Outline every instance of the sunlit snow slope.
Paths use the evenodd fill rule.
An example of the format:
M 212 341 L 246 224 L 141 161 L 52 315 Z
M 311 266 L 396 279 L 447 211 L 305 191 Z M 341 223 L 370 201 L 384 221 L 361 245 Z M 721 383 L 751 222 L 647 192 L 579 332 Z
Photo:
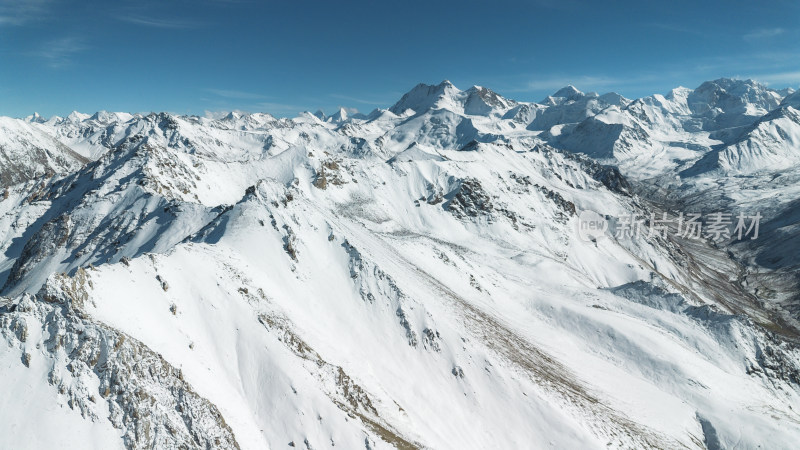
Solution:
M 75 113 L 66 118 L 0 119 L 4 192 L 0 208 L 0 387 L 0 447 L 119 448 L 665 448 L 795 448 L 800 439 L 800 355 L 793 286 L 796 258 L 769 265 L 758 259 L 767 242 L 747 246 L 644 235 L 634 239 L 580 239 L 576 223 L 582 210 L 614 216 L 670 211 L 686 206 L 745 207 L 759 202 L 777 214 L 786 214 L 798 194 L 786 187 L 782 198 L 764 203 L 767 187 L 757 182 L 733 196 L 734 179 L 797 175 L 797 112 L 795 99 L 749 81 L 719 80 L 634 101 L 615 94 L 585 94 L 570 86 L 537 103 L 516 102 L 480 86 L 463 91 L 448 83 L 416 86 L 391 108 L 362 115 L 308 113 L 290 120 L 263 114 L 232 114 L 220 119 L 165 114 Z M 781 222 L 765 222 L 765 234 L 798 233 L 791 214 Z

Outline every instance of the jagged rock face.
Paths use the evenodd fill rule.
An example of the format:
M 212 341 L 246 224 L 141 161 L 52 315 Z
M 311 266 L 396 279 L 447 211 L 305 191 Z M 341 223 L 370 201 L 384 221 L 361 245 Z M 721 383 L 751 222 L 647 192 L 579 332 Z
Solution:
M 464 103 L 464 110 L 465 114 L 476 115 L 485 115 L 490 114 L 495 111 L 504 111 L 515 105 L 515 102 L 507 100 L 495 92 L 483 87 L 474 87 L 466 91 L 467 97 Z
M 787 136 L 793 136 L 795 125 L 784 124 L 766 131 L 755 139 L 758 143 L 749 147 L 762 147 L 749 151 L 736 147 L 750 129 L 771 121 L 770 117 L 786 110 L 788 104 L 782 104 L 783 97 L 778 92 L 751 81 L 721 79 L 707 82 L 693 90 L 683 88 L 674 90 L 667 96 L 656 95 L 617 105 L 605 105 L 598 111 L 592 111 L 572 125 L 543 128 L 547 131 L 542 135 L 552 145 L 572 151 L 580 152 L 621 166 L 633 178 L 649 178 L 653 176 L 683 172 L 682 176 L 695 176 L 710 170 L 717 170 L 723 173 L 749 173 L 768 167 L 774 169 L 770 159 L 772 154 L 785 152 L 781 147 L 795 145 Z M 720 152 L 728 154 L 752 154 L 741 158 L 725 156 L 720 164 L 710 168 Z M 704 157 L 701 167 L 685 171 Z M 564 109 L 560 106 L 549 110 L 560 113 Z M 580 98 L 579 94 L 571 94 L 571 98 Z
M 0 121 L 0 181 L 0 188 L 6 188 L 26 181 L 59 173 L 66 173 L 77 169 L 88 160 L 35 126 L 24 121 L 2 117 Z
M 0 311 L 0 332 L 9 342 L 8 352 L 21 352 L 23 363 L 30 368 L 32 358 L 43 359 L 42 363 L 49 368 L 46 381 L 65 401 L 69 408 L 78 411 L 84 419 L 94 421 L 107 419 L 121 432 L 124 445 L 131 448 L 239 448 L 235 438 L 216 407 L 197 395 L 184 380 L 181 372 L 140 342 L 124 334 L 86 317 L 84 307 L 89 298 L 86 290 L 91 284 L 90 276 L 81 269 L 74 278 L 58 277 L 36 297 L 25 296 L 13 306 Z M 29 340 L 33 336 L 39 337 L 38 341 Z
M 545 109 L 533 119 L 528 128 L 532 130 L 548 130 L 555 126 L 580 122 L 595 115 L 610 106 L 622 107 L 630 101 L 616 94 L 611 93 L 600 96 L 594 93 L 585 94 L 570 86 L 560 90 L 552 96 L 546 98 L 542 103 L 553 106 Z
M 713 81 L 705 82 L 691 93 L 687 98 L 688 106 L 695 115 L 712 119 L 706 126 L 707 129 L 725 128 L 742 125 L 754 120 L 746 117 L 760 116 L 776 108 L 781 103 L 781 97 L 778 93 L 750 80 L 742 81 L 727 79 L 720 79 Z
M 458 217 L 476 217 L 483 214 L 488 214 L 494 209 L 490 199 L 485 193 L 477 180 L 467 179 L 461 182 L 459 186 L 446 206 L 450 210 Z
M 730 145 L 722 146 L 706 155 L 685 172 L 692 175 L 713 171 L 734 174 L 748 174 L 781 171 L 796 164 L 800 158 L 800 111 L 790 106 L 776 109 L 765 115 L 753 124 L 741 130 L 737 130 L 738 137 L 730 138 Z M 729 139 L 726 135 L 720 134 L 721 139 Z
M 4 395 L 0 430 L 24 429 L 32 421 L 58 432 L 21 446 L 71 445 L 77 448 L 520 448 L 553 446 L 567 448 L 791 447 L 800 437 L 792 406 L 800 400 L 798 328 L 791 318 L 791 269 L 771 273 L 731 255 L 751 255 L 756 249 L 646 234 L 631 239 L 604 237 L 582 240 L 579 231 L 581 212 L 648 217 L 679 205 L 725 206 L 727 165 L 689 177 L 677 189 L 675 176 L 707 155 L 791 143 L 792 100 L 750 82 L 719 81 L 631 102 L 616 94 L 585 94 L 569 86 L 538 104 L 512 101 L 480 86 L 462 92 L 450 83 L 416 86 L 388 111 L 306 115 L 290 120 L 262 114 L 234 114 L 216 119 L 158 114 L 139 116 L 103 112 L 47 121 L 32 116 L 24 125 L 92 160 L 10 184 L 0 205 L 0 277 L 0 373 L 13 392 L 36 392 L 36 396 Z M 765 226 L 764 233 L 790 233 L 791 213 Z M 0 447 L 20 447 L 12 433 L 0 433 Z M 710 179 L 716 183 L 707 201 L 696 194 Z M 744 128 L 718 129 L 752 119 Z

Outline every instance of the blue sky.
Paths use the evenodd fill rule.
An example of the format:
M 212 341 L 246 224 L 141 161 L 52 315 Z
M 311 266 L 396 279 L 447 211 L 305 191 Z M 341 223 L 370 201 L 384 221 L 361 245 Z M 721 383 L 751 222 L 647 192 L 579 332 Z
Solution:
M 104 110 L 137 112 L 164 111 L 186 114 L 236 110 L 269 112 L 281 116 L 294 116 L 298 111 L 322 109 L 331 112 L 341 106 L 367 111 L 377 107 L 388 107 L 418 82 L 437 83 L 446 78 L 462 89 L 478 83 L 517 100 L 536 101 L 570 83 L 585 91 L 616 91 L 630 98 L 665 92 L 679 85 L 695 87 L 705 80 L 726 77 L 753 78 L 777 88 L 800 85 L 800 2 L 785 0 L 765 2 L 717 1 L 650 1 L 610 2 L 569 0 L 353 1 L 202 0 L 114 1 L 0 0 L 0 114 L 21 117 L 36 111 L 45 116 Z

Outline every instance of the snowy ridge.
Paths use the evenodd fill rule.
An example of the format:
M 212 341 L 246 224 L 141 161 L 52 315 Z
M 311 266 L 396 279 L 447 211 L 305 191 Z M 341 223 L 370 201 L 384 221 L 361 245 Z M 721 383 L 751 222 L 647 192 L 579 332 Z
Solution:
M 71 149 L 45 132 L 40 131 L 35 125 L 21 120 L 4 117 L 0 117 L 0 187 L 4 188 L 21 182 L 57 173 L 63 173 L 75 170 L 89 160 Z
M 769 171 L 779 171 L 796 165 L 800 160 L 800 112 L 792 106 L 783 106 L 767 114 L 741 132 L 741 135 L 728 145 L 720 148 L 716 151 L 708 153 L 691 168 L 686 173 L 695 173 L 707 170 L 718 170 L 724 173 L 746 174 Z
M 11 182 L 0 205 L 0 276 L 0 371 L 13 389 L 34 391 L 36 409 L 0 421 L 11 429 L 37 419 L 38 427 L 63 431 L 71 447 L 312 448 L 791 448 L 800 438 L 800 352 L 788 281 L 772 298 L 762 295 L 765 277 L 778 275 L 757 264 L 757 248 L 645 235 L 637 239 L 580 240 L 576 228 L 580 211 L 591 210 L 614 216 L 657 213 L 686 204 L 708 208 L 764 202 L 756 195 L 770 195 L 758 177 L 794 176 L 797 116 L 791 92 L 782 94 L 749 81 L 721 80 L 632 101 L 615 94 L 585 94 L 570 85 L 539 103 L 516 102 L 480 86 L 461 91 L 450 83 L 416 86 L 389 109 L 368 114 L 304 114 L 292 120 L 237 112 L 216 119 L 166 114 L 74 113 L 67 118 L 3 119 L 4 128 L 18 130 L 13 155 L 18 160 L 30 146 L 89 158 Z M 759 173 L 739 197 L 731 195 L 737 173 Z M 3 411 L 25 411 L 25 396 L 7 396 Z M 794 192 L 786 188 L 787 198 L 768 203 L 776 213 L 787 210 Z M 726 162 L 702 173 L 689 170 L 712 159 Z M 765 233 L 787 232 L 785 224 L 765 223 Z M 794 271 L 789 260 L 777 270 L 785 277 Z M 45 438 L 30 445 L 57 445 Z

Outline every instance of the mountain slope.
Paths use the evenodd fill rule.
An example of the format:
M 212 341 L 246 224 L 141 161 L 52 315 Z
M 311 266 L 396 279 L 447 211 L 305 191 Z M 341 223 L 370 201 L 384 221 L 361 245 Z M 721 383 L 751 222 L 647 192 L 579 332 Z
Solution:
M 676 180 L 676 174 L 711 152 L 726 132 L 765 146 L 790 115 L 794 108 L 759 86 L 716 81 L 697 90 L 675 89 L 671 94 L 630 101 L 615 94 L 584 94 L 570 86 L 539 103 L 515 102 L 480 86 L 462 91 L 449 83 L 416 86 L 391 108 L 363 115 L 302 115 L 292 120 L 238 112 L 216 119 L 165 114 L 133 115 L 102 113 L 20 123 L 54 141 L 60 139 L 93 158 L 64 173 L 12 184 L 0 205 L 0 266 L 4 282 L 0 304 L 0 373 L 14 394 L 3 398 L 7 429 L 38 420 L 49 430 L 61 430 L 71 447 L 368 448 L 791 448 L 800 438 L 800 349 L 789 303 L 771 300 L 755 287 L 761 273 L 729 243 L 647 234 L 616 238 L 613 229 L 587 240 L 577 231 L 584 210 L 615 217 L 673 212 L 682 207 L 746 206 L 768 192 L 758 183 L 737 198 L 730 194 L 734 182 L 712 172 Z M 647 158 L 656 159 L 647 170 L 633 170 Z M 26 408 L 25 392 L 36 392 L 32 408 Z M 588 157 L 620 163 L 622 171 Z M 58 445 L 47 438 L 31 444 Z M 784 232 L 794 216 L 784 216 Z
M 88 160 L 49 135 L 37 129 L 35 125 L 16 119 L 0 117 L 0 187 L 4 188 L 9 186 L 40 177 L 69 172 L 77 169 Z

